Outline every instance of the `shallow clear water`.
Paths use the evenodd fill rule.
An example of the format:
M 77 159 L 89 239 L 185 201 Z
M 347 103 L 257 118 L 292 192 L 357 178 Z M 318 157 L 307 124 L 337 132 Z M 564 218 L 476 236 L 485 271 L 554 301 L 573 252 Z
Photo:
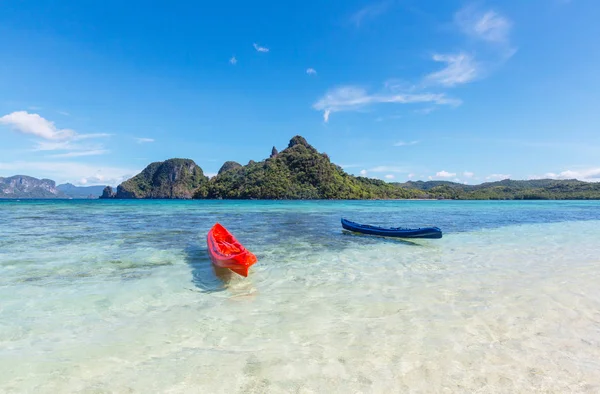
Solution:
M 449 392 L 600 392 L 600 202 L 472 202 L 426 201 L 329 202 L 133 201 L 0 201 L 0 392 L 144 392 L 260 393 Z M 216 276 L 206 253 L 205 234 L 216 220 L 228 227 L 259 259 L 248 278 Z M 437 225 L 445 231 L 443 240 L 402 241 L 345 234 L 341 231 L 340 217 L 366 223 L 399 226 Z

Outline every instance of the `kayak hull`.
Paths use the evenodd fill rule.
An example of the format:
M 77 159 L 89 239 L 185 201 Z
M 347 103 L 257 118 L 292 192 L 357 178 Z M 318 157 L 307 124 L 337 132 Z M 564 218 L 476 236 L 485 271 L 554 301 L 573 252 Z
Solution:
M 386 228 L 356 223 L 342 218 L 341 221 L 343 228 L 349 231 L 370 235 L 374 235 L 387 237 L 406 238 L 416 238 L 437 239 L 442 238 L 442 231 L 437 227 L 429 227 L 412 229 L 400 228 Z
M 251 266 L 258 261 L 256 256 L 245 248 L 227 229 L 217 222 L 209 231 L 207 237 L 208 252 L 212 263 L 217 267 L 229 269 L 234 272 L 242 276 L 247 277 Z

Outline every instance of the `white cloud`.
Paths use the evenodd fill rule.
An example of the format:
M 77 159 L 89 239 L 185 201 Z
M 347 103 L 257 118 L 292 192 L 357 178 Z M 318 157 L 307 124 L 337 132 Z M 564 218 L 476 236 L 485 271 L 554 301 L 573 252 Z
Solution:
M 512 23 L 508 18 L 493 10 L 483 10 L 479 9 L 474 5 L 470 5 L 460 10 L 455 14 L 454 21 L 461 31 L 471 38 L 476 42 L 482 42 L 488 45 L 489 48 L 494 50 L 499 58 L 500 63 L 508 59 L 516 53 L 516 48 L 514 48 L 510 42 L 510 35 L 512 28 Z
M 74 141 L 90 139 L 98 138 L 102 138 L 111 136 L 111 134 L 105 133 L 93 133 L 91 134 L 77 134 L 73 135 L 70 139 Z
M 389 179 L 393 179 L 396 177 L 392 174 L 388 174 L 384 176 L 386 177 L 384 178 Z
M 237 64 L 237 60 L 235 56 L 232 56 L 229 60 L 230 64 L 234 65 Z
M 339 166 L 343 168 L 345 169 L 348 168 L 357 168 L 363 166 L 359 164 L 343 164 Z
M 70 116 L 70 113 L 65 111 L 58 111 L 57 110 L 58 114 L 65 116 Z
M 465 171 L 464 173 L 463 171 L 463 176 L 467 178 L 472 178 L 475 174 L 473 172 Z
M 544 178 L 559 179 L 576 179 L 584 181 L 595 182 L 600 182 L 600 168 L 586 168 L 588 169 L 570 170 L 566 170 L 559 173 L 553 173 L 551 172 L 547 173 L 542 177 L 534 177 L 534 179 Z
M 448 97 L 442 93 L 395 93 L 388 90 L 380 93 L 369 93 L 365 90 L 359 87 L 353 86 L 343 86 L 330 90 L 312 106 L 316 110 L 323 111 L 325 123 L 329 120 L 330 114 L 334 112 L 353 111 L 375 104 L 390 103 L 398 104 L 421 103 L 433 103 L 439 105 L 460 105 L 462 101 Z
M 409 173 L 407 177 L 408 179 L 412 179 L 415 175 L 416 174 L 410 173 Z
M 51 155 L 48 157 L 59 158 L 82 157 L 85 156 L 92 156 L 105 154 L 109 152 L 108 150 L 99 149 L 97 150 L 93 150 L 75 151 L 61 154 L 57 154 Z
M 70 141 L 61 141 L 57 142 L 51 141 L 37 141 L 33 151 L 43 151 L 66 150 L 76 150 L 81 146 L 78 144 L 74 144 Z
M 55 126 L 54 122 L 48 120 L 37 114 L 31 114 L 26 111 L 17 111 L 0 118 L 0 124 L 4 124 L 21 133 L 32 135 L 43 139 L 34 141 L 35 145 L 32 151 L 70 151 L 63 154 L 54 155 L 49 157 L 73 157 L 95 155 L 107 153 L 102 144 L 94 143 L 81 143 L 77 141 L 81 141 L 107 137 L 111 135 L 106 133 L 83 134 L 79 134 L 70 129 L 60 129 Z
M 389 173 L 404 173 L 408 172 L 406 168 L 395 166 L 377 166 L 368 170 L 369 172 L 382 173 L 388 172 Z
M 366 6 L 350 16 L 349 21 L 357 27 L 359 27 L 365 20 L 372 19 L 384 13 L 390 6 L 392 2 L 388 0 L 387 1 L 383 1 Z
M 151 143 L 156 141 L 152 138 L 138 137 L 140 138 L 135 138 L 136 142 L 140 144 L 143 143 Z
M 317 73 L 315 69 L 313 68 L 308 68 L 306 71 L 307 74 L 310 75 L 316 75 Z
M 265 53 L 269 52 L 269 48 L 264 47 L 257 45 L 259 44 L 254 43 L 253 45 L 256 51 L 260 52 Z
M 50 140 L 60 140 L 67 139 L 74 136 L 76 134 L 73 130 L 67 129 L 58 129 L 54 124 L 54 122 L 49 121 L 37 114 L 31 114 L 26 111 L 17 111 L 0 117 L 0 123 L 9 126 L 20 133 L 35 135 L 35 136 Z
M 477 9 L 473 4 L 458 11 L 454 16 L 455 21 L 464 33 L 474 38 L 493 43 L 508 43 L 510 31 L 512 27 L 512 23 L 507 18 L 492 10 L 484 11 Z
M 437 108 L 433 107 L 425 107 L 427 108 L 418 109 L 413 112 L 420 114 L 425 115 L 426 115 L 432 112 Z
M 394 142 L 394 146 L 407 146 L 414 145 L 419 143 L 419 141 L 411 141 L 407 142 L 403 141 L 399 141 L 395 143 Z
M 489 180 L 501 180 L 508 179 L 510 178 L 510 174 L 491 174 L 484 179 Z
M 365 176 L 367 175 L 368 171 L 364 169 L 360 171 L 360 175 Z
M 39 178 L 47 178 L 55 180 L 58 183 L 70 182 L 74 184 L 103 184 L 114 186 L 140 172 L 139 170 L 135 170 L 124 168 L 95 166 L 74 162 L 65 162 L 47 161 L 43 162 L 21 161 L 17 162 L 0 162 L 0 171 L 7 172 L 7 175 L 12 175 L 16 172 L 24 173 Z
M 470 82 L 478 77 L 478 70 L 473 57 L 461 52 L 462 53 L 445 55 L 439 54 L 433 54 L 433 61 L 446 63 L 446 67 L 439 71 L 430 74 L 425 77 L 426 84 L 436 84 L 448 87 L 450 87 Z
M 437 172 L 435 176 L 439 178 L 451 178 L 456 176 L 456 173 L 451 173 L 444 170 Z

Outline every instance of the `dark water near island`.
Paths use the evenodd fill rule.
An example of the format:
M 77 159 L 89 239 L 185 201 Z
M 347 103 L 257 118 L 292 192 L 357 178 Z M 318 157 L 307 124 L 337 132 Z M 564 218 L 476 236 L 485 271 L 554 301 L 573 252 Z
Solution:
M 487 202 L 481 201 L 310 201 L 288 202 L 250 201 L 204 201 L 0 200 L 0 392 L 363 392 L 404 392 L 408 391 L 487 392 L 596 392 L 600 390 L 600 201 Z M 248 278 L 216 276 L 206 253 L 205 233 L 217 220 L 231 230 L 259 259 Z M 444 239 L 403 241 L 352 235 L 342 232 L 340 218 L 377 225 L 412 227 L 435 225 L 444 230 Z

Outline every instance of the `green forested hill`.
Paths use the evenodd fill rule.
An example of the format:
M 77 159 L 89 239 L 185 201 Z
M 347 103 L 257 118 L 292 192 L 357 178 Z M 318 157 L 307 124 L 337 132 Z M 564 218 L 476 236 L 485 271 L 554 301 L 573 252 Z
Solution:
M 467 185 L 444 181 L 430 181 L 426 182 L 420 181 L 394 184 L 398 187 L 405 187 L 425 191 L 433 197 L 439 198 L 484 200 L 495 199 L 600 199 L 600 183 L 586 182 L 575 180 L 538 179 L 534 180 L 512 180 L 506 179 L 498 182 L 489 182 L 476 185 Z
M 326 154 L 320 153 L 301 136 L 295 136 L 290 142 L 287 148 L 281 152 L 273 150 L 270 158 L 260 162 L 250 162 L 247 166 L 229 165 L 226 171 L 222 168 L 218 175 L 211 180 L 206 191 L 202 189 L 196 194 L 196 198 L 251 199 L 363 199 L 386 198 L 412 198 L 426 196 L 422 191 L 395 187 L 382 181 L 354 177 L 344 172 L 342 168 L 332 163 Z
M 301 136 L 294 136 L 285 150 L 279 152 L 273 147 L 269 157 L 259 163 L 252 160 L 245 166 L 233 161 L 226 161 L 216 176 L 209 180 L 198 165 L 188 159 L 173 159 L 150 164 L 139 174 L 118 186 L 116 193 L 108 186 L 101 198 L 189 198 L 204 199 L 419 199 L 487 200 L 492 199 L 600 199 L 600 183 L 591 183 L 574 180 L 539 179 L 535 180 L 505 180 L 474 185 L 467 185 L 446 181 L 411 181 L 404 183 L 389 183 L 379 180 L 347 174 L 341 167 L 331 162 L 327 154 L 319 152 Z
M 171 159 L 161 162 L 154 162 L 149 165 L 139 174 L 119 185 L 117 189 L 116 195 L 110 198 L 124 199 L 133 198 L 133 199 L 152 198 L 191 198 L 194 192 L 208 183 L 208 178 L 203 173 L 202 169 L 193 161 L 189 159 Z M 107 198 L 104 194 L 102 198 Z

